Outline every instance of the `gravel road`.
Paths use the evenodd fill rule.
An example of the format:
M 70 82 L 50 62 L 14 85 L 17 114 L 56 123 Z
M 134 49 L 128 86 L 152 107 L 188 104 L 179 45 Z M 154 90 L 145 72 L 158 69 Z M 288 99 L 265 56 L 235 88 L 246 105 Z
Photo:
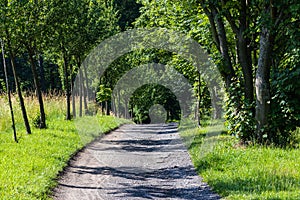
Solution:
M 220 199 L 218 195 L 212 192 L 207 184 L 201 181 L 201 179 L 196 173 L 191 161 L 188 153 L 180 138 L 175 124 L 152 124 L 150 125 L 125 125 L 96 141 L 91 144 L 81 152 L 71 161 L 69 166 L 60 178 L 58 187 L 54 191 L 53 198 L 57 200 L 110 200 L 123 199 L 130 200 L 159 199 L 186 199 L 190 200 L 209 199 L 213 200 Z

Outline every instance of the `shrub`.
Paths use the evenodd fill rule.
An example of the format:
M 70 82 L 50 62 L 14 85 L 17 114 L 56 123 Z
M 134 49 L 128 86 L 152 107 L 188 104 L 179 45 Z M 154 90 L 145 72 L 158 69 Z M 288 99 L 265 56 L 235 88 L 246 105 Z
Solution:
M 226 104 L 226 112 L 225 117 L 226 121 L 225 124 L 228 130 L 228 133 L 237 137 L 244 141 L 254 140 L 253 136 L 255 131 L 256 126 L 255 125 L 255 119 L 253 115 L 254 103 L 252 102 L 250 103 L 245 100 L 241 87 L 241 85 L 240 81 L 236 80 L 231 86 L 229 90 L 230 97 L 227 99 Z
M 285 59 L 281 63 L 279 69 L 273 71 L 272 76 L 273 81 L 271 83 L 272 97 L 270 119 L 270 126 L 268 131 L 271 133 L 270 138 L 271 142 L 277 145 L 281 146 L 292 145 L 294 146 L 297 142 L 297 135 L 296 128 L 300 126 L 300 78 L 300 67 L 299 69 L 300 61 L 300 54 L 299 52 L 293 55 L 287 55 Z

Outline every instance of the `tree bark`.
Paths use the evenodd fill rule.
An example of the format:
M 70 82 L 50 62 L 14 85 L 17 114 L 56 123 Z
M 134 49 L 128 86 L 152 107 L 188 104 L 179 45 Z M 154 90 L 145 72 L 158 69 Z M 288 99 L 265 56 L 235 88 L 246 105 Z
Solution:
M 73 77 L 73 75 L 71 75 L 70 81 L 71 89 L 70 94 L 71 92 L 72 109 L 72 114 L 73 118 L 76 118 L 77 117 L 76 106 L 76 99 L 78 96 L 78 92 L 80 91 L 76 91 L 75 88 L 76 87 L 75 84 Z M 70 73 L 74 72 L 73 71 L 73 65 L 70 65 Z
M 117 117 L 122 117 L 121 114 L 121 98 L 120 100 L 121 97 L 120 90 L 117 91 L 118 105 L 118 106 L 117 110 L 118 108 L 117 113 Z
M 64 80 L 64 87 L 66 98 L 66 108 L 67 106 L 66 115 L 66 120 L 71 120 L 71 111 L 70 106 L 71 108 L 70 102 L 71 98 L 70 87 L 69 77 L 68 62 L 67 56 L 65 51 L 63 48 L 62 52 L 63 62 Z
M 201 75 L 202 74 L 198 73 L 198 81 L 197 96 L 196 112 L 196 114 L 197 126 L 200 127 L 201 127 L 201 114 L 200 110 L 201 96 Z
M 109 115 L 109 109 L 108 100 L 106 101 L 105 102 L 106 115 Z
M 262 142 L 264 132 L 264 128 L 268 125 L 268 116 L 270 109 L 270 74 L 271 62 L 272 44 L 273 36 L 272 38 L 269 28 L 263 27 L 261 32 L 260 39 L 260 52 L 258 62 L 258 67 L 256 73 L 255 85 L 256 89 L 256 114 L 255 116 L 257 125 L 256 132 L 258 140 Z
M 11 96 L 11 91 L 9 85 L 7 69 L 5 57 L 4 47 L 4 43 L 3 43 L 2 39 L 0 39 L 2 52 L 3 62 L 4 72 L 5 78 L 6 88 L 9 104 L 9 108 L 10 108 L 12 124 L 13 132 L 14 141 L 18 143 L 17 135 L 16 133 L 15 122 L 13 109 L 12 105 Z
M 201 4 L 204 9 L 204 11 L 208 18 L 211 26 L 211 30 L 214 42 L 215 42 L 217 48 L 221 55 L 223 59 L 223 68 L 219 69 L 221 74 L 225 80 L 227 90 L 230 86 L 232 82 L 232 78 L 236 76 L 232 64 L 229 52 L 228 43 L 225 28 L 224 22 L 221 15 L 218 11 L 216 7 L 210 4 L 209 9 L 208 9 L 203 1 L 201 1 Z
M 40 83 L 37 72 L 36 67 L 36 65 L 33 57 L 34 55 L 34 53 L 32 49 L 28 47 L 27 48 L 29 55 L 29 59 L 31 66 L 31 68 L 33 76 L 35 86 L 36 90 L 36 95 L 38 99 L 40 111 L 40 117 L 39 128 L 42 129 L 46 128 L 46 119 L 44 107 L 42 94 L 41 90 Z
M 84 92 L 84 85 L 83 78 L 82 69 L 79 69 L 79 99 L 80 97 L 79 102 L 79 117 L 82 117 L 83 104 Z
M 40 53 L 39 55 L 38 63 L 40 74 L 40 79 L 41 91 L 45 93 L 47 89 L 46 88 L 45 72 L 43 60 L 43 57 Z
M 76 98 L 77 94 L 75 92 L 74 88 L 74 84 L 71 84 L 71 95 L 72 99 L 71 97 L 72 101 L 72 110 L 73 118 L 76 118 L 77 117 L 76 108 Z
M 28 118 L 24 101 L 22 94 L 22 92 L 20 86 L 18 77 L 16 71 L 15 55 L 13 51 L 11 50 L 10 49 L 10 54 L 12 69 L 15 83 L 19 99 L 20 105 L 22 112 L 22 114 L 25 126 L 27 133 L 27 134 L 31 134 L 31 130 Z
M 212 8 L 212 13 L 217 25 L 217 34 L 220 45 L 220 52 L 223 58 L 224 62 L 224 69 L 220 71 L 222 72 L 224 79 L 225 77 L 226 86 L 227 90 L 229 88 L 231 83 L 232 83 L 232 78 L 235 77 L 235 73 L 233 68 L 232 65 L 231 59 L 229 53 L 228 43 L 225 28 L 224 23 L 222 17 L 218 14 L 216 9 L 214 8 Z
M 216 86 L 212 86 L 210 89 L 212 106 L 213 110 L 213 119 L 221 119 L 222 117 L 222 108 L 221 103 L 220 105 L 221 100 L 218 93 L 219 92 L 217 87 Z
M 237 35 L 238 39 L 237 43 L 238 57 L 240 65 L 241 65 L 244 79 L 244 87 L 245 99 L 248 103 L 252 103 L 254 98 L 253 76 L 252 64 L 251 57 L 251 53 L 248 48 L 247 44 L 247 40 L 243 35 L 245 30 L 241 30 L 239 34 Z
M 249 39 L 245 34 L 249 26 L 247 19 L 249 13 L 247 12 L 248 10 L 247 0 L 241 0 L 240 3 L 239 17 L 238 22 L 238 26 L 236 23 L 231 14 L 228 10 L 224 9 L 224 14 L 232 29 L 235 34 L 237 41 L 236 45 L 238 58 L 240 65 L 241 65 L 244 78 L 244 87 L 245 99 L 250 103 L 252 103 L 254 98 L 253 76 L 252 63 L 251 52 L 249 44 Z M 221 0 L 222 7 L 226 7 L 226 1 Z
M 265 11 L 266 15 L 272 23 L 271 25 L 265 21 L 261 29 L 260 38 L 260 48 L 258 62 L 258 66 L 256 74 L 255 84 L 256 90 L 256 113 L 255 117 L 256 121 L 256 134 L 259 141 L 262 142 L 264 134 L 264 129 L 268 127 L 269 122 L 268 117 L 270 110 L 271 104 L 270 106 L 271 101 L 270 82 L 270 74 L 272 63 L 272 54 L 274 51 L 274 45 L 276 31 L 275 30 L 278 25 L 284 18 L 282 9 L 279 14 L 276 7 L 274 4 L 273 0 L 269 0 L 271 1 L 265 3 Z M 267 134 L 267 138 L 272 138 L 272 133 Z
M 248 103 L 252 103 L 254 99 L 253 75 L 252 64 L 252 60 L 250 47 L 249 43 L 249 37 L 247 37 L 245 33 L 249 28 L 248 19 L 247 21 L 248 13 L 247 4 L 247 0 L 242 0 L 241 3 L 240 20 L 239 18 L 240 24 L 240 31 L 238 35 L 239 41 L 238 39 L 239 58 L 242 68 L 245 81 L 245 98 Z
M 85 115 L 88 115 L 88 105 L 87 101 L 89 101 L 89 85 L 87 71 L 86 66 L 83 65 L 84 78 L 83 79 L 84 95 L 84 105 Z
M 24 100 L 22 94 L 21 87 L 20 89 L 19 79 L 16 72 L 15 54 L 13 50 L 12 50 L 10 38 L 10 33 L 9 35 L 8 29 L 5 29 L 6 38 L 8 39 L 8 42 L 7 42 L 9 50 L 10 60 L 11 58 L 11 63 L 14 79 L 17 92 L 20 104 L 21 109 L 24 122 L 27 134 L 31 134 L 31 130 L 27 114 L 26 109 L 24 102 Z

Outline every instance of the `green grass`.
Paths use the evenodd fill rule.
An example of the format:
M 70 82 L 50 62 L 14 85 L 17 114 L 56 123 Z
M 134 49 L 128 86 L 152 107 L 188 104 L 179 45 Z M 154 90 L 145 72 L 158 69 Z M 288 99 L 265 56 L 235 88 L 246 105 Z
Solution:
M 212 188 L 225 199 L 267 199 L 271 200 L 284 199 L 300 199 L 300 149 L 284 149 L 272 147 L 258 146 L 246 146 L 240 145 L 238 140 L 232 137 L 222 135 L 216 136 L 212 133 L 221 132 L 223 128 L 219 123 L 202 129 L 192 129 L 182 132 L 182 137 L 187 137 L 192 134 L 195 134 L 193 143 L 189 145 L 189 151 L 194 164 L 197 171 Z M 210 137 L 203 137 L 207 132 Z
M 33 129 L 33 135 L 26 135 L 17 101 L 13 98 L 16 119 L 19 143 L 13 142 L 9 112 L 6 99 L 0 95 L 0 199 L 31 199 L 48 199 L 52 188 L 57 184 L 55 180 L 59 172 L 63 170 L 71 156 L 77 151 L 100 134 L 112 129 L 126 121 L 107 116 L 86 117 L 72 121 L 64 121 L 64 97 L 45 96 L 45 105 L 48 129 L 44 130 Z M 221 122 L 215 122 L 211 125 L 201 129 L 195 128 L 194 123 L 186 122 L 179 128 L 188 148 L 197 171 L 214 190 L 226 199 L 300 199 L 300 149 L 285 149 L 256 146 L 245 147 L 239 144 L 238 140 L 229 136 L 219 135 L 223 130 Z M 26 105 L 30 121 L 35 118 L 38 108 L 36 100 L 26 97 Z
M 10 124 L 9 117 L 6 113 L 7 109 L 4 98 L 0 99 L 4 105 L 0 109 L 0 121 L 2 125 L 0 128 L 0 199 L 5 200 L 20 199 L 24 200 L 41 199 L 48 199 L 52 188 L 56 186 L 55 177 L 63 170 L 71 156 L 94 138 L 103 133 L 115 128 L 126 121 L 109 116 L 104 116 L 84 117 L 80 120 L 68 121 L 64 120 L 63 98 L 45 98 L 45 105 L 47 113 L 47 120 L 48 129 L 42 130 L 33 128 L 33 134 L 29 135 L 25 134 L 20 112 L 16 109 L 16 117 L 19 143 L 13 142 L 11 129 L 9 128 Z M 27 100 L 28 113 L 31 120 L 36 114 L 36 100 Z M 85 123 L 85 129 L 79 127 Z M 17 104 L 14 108 L 17 109 Z

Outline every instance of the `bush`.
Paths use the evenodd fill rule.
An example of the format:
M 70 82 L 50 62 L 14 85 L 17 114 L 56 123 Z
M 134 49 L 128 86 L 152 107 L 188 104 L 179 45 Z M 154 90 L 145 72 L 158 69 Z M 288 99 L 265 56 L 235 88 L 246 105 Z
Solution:
M 231 96 L 227 99 L 226 106 L 226 112 L 225 117 L 226 121 L 225 124 L 228 130 L 228 133 L 237 137 L 244 141 L 254 140 L 256 138 L 253 138 L 256 126 L 255 125 L 255 119 L 253 115 L 254 103 L 252 102 L 250 103 L 245 100 L 241 87 L 240 81 L 237 80 L 231 85 L 229 93 Z
M 300 67 L 299 69 L 300 61 L 300 51 L 296 54 L 292 55 L 287 55 L 280 65 L 279 69 L 273 71 L 272 76 L 273 81 L 271 83 L 272 100 L 271 105 L 270 122 L 270 126 L 268 131 L 271 133 L 270 138 L 271 142 L 277 145 L 282 146 L 290 145 L 295 146 L 297 143 L 298 132 L 295 131 L 297 127 L 300 127 L 300 78 Z

